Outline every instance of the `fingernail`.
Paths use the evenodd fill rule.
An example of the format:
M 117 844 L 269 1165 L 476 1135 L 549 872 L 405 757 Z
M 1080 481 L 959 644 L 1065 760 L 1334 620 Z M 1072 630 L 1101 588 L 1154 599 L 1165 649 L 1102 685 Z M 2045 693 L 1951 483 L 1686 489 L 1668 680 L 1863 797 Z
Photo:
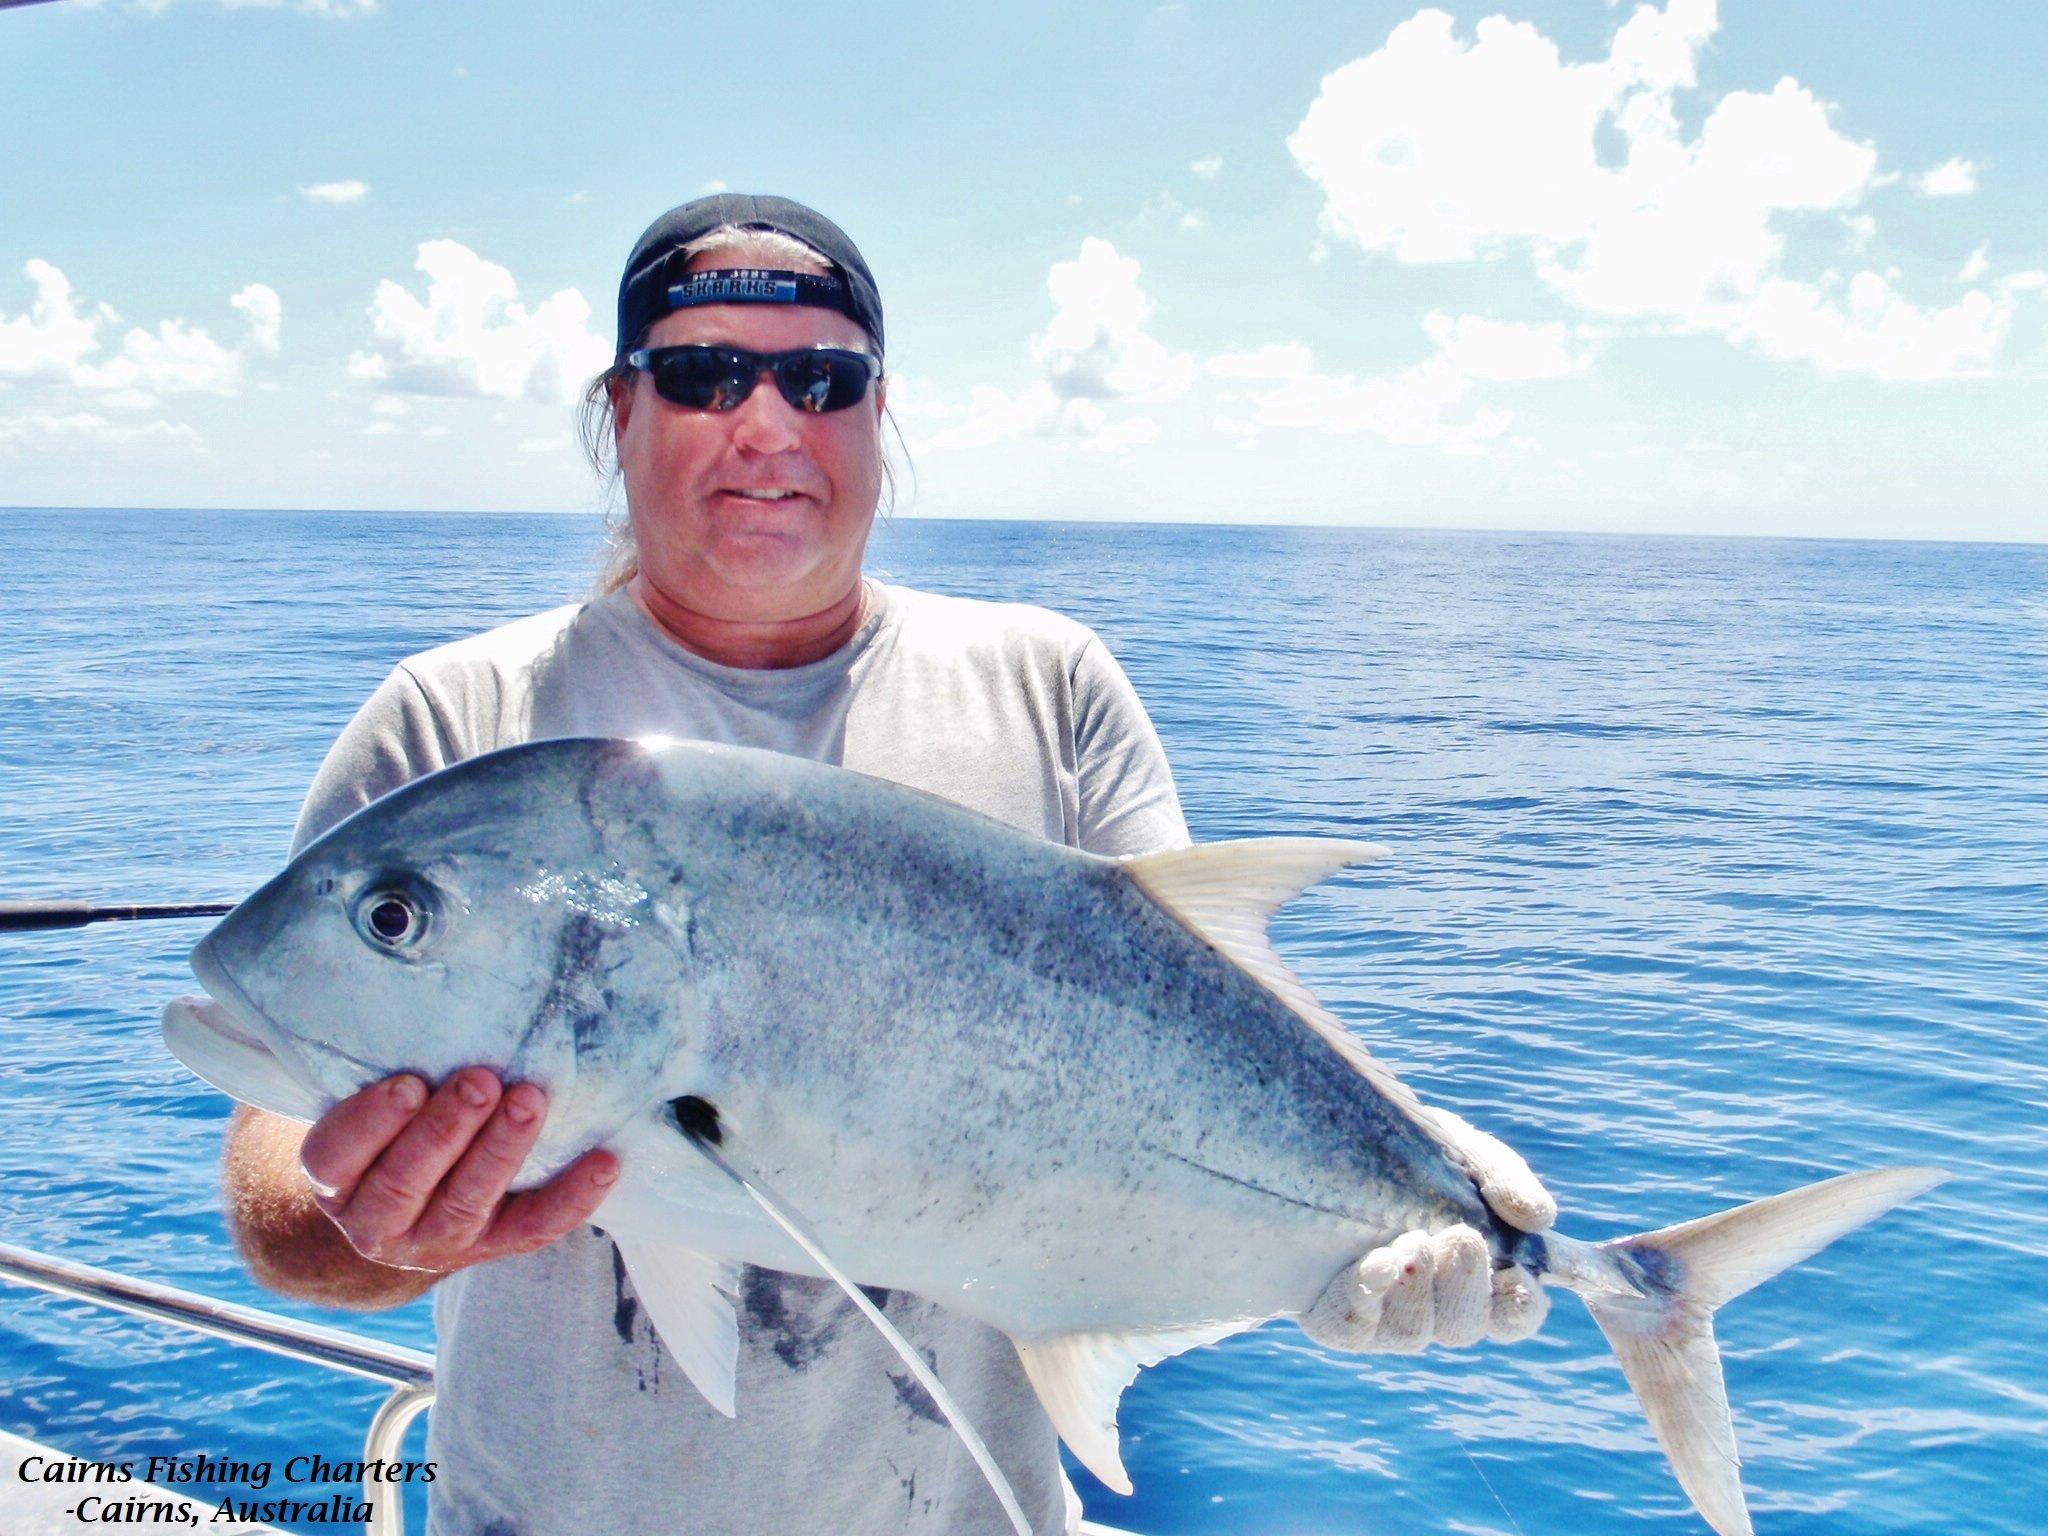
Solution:
M 489 1102 L 489 1095 L 475 1079 L 464 1077 L 457 1080 L 457 1094 L 469 1108 L 482 1108 Z
M 398 1080 L 391 1089 L 392 1097 L 398 1106 L 407 1111 L 415 1111 L 425 1102 L 425 1087 L 416 1078 L 406 1077 Z
M 503 1110 L 506 1117 L 512 1124 L 523 1126 L 532 1123 L 538 1113 L 530 1093 L 514 1089 L 504 1100 Z
M 592 1181 L 600 1187 L 608 1187 L 616 1182 L 618 1175 L 618 1170 L 615 1166 L 594 1171 L 592 1175 Z
M 338 1195 L 339 1187 L 324 1183 L 305 1170 L 302 1163 L 302 1171 L 309 1185 L 316 1195 L 322 1198 L 331 1199 Z

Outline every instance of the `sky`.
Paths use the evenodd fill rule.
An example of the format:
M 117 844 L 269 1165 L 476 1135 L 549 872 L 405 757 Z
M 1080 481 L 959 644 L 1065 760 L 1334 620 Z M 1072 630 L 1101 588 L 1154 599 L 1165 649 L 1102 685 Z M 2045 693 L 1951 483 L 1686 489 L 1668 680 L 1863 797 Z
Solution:
M 1295 523 L 2044 541 L 2048 525 L 2048 7 L 1888 0 L 1279 4 L 1137 3 L 740 7 L 613 0 L 603 6 L 398 0 L 63 0 L 0 10 L 0 505 L 591 511 L 606 495 L 573 440 L 581 384 L 609 360 L 618 269 L 640 230 L 668 207 L 715 188 L 799 197 L 847 228 L 877 274 L 887 312 L 889 400 L 909 462 L 896 515 Z

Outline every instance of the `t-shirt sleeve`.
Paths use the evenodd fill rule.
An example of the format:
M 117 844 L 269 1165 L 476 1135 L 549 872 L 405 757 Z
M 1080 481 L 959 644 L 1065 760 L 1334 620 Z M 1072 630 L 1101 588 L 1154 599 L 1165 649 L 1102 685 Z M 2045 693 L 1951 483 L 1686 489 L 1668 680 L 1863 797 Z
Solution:
M 402 664 L 387 677 L 335 740 L 317 772 L 299 815 L 292 841 L 293 854 L 347 816 L 411 780 L 449 765 L 462 757 L 415 675 Z
M 1079 846 L 1088 851 L 1111 856 L 1128 856 L 1188 845 L 1190 839 L 1164 750 L 1154 727 L 1126 674 L 1098 638 L 1090 636 L 1074 661 L 1073 688 L 1080 827 Z

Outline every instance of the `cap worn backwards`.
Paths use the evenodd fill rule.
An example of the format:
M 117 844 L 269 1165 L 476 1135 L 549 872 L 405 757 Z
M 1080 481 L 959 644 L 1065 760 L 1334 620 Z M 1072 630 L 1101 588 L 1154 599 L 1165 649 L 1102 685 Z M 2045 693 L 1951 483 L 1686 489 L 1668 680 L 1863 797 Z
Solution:
M 622 361 L 651 324 L 673 310 L 708 303 L 782 303 L 830 309 L 853 318 L 868 333 L 878 354 L 884 349 L 882 308 L 875 280 L 855 244 L 838 226 L 802 204 L 778 197 L 720 193 L 693 200 L 662 215 L 642 234 L 627 262 L 618 293 L 617 361 Z M 831 277 L 743 267 L 688 274 L 683 246 L 724 227 L 770 230 L 793 237 L 825 256 L 835 269 Z

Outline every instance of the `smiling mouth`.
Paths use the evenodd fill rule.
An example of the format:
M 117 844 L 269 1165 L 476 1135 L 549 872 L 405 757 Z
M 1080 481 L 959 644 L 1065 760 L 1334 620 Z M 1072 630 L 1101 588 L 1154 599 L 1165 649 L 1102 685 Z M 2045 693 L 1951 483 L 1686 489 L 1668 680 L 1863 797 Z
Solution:
M 729 488 L 723 493 L 751 501 L 769 504 L 791 500 L 802 499 L 803 493 L 779 488 Z

